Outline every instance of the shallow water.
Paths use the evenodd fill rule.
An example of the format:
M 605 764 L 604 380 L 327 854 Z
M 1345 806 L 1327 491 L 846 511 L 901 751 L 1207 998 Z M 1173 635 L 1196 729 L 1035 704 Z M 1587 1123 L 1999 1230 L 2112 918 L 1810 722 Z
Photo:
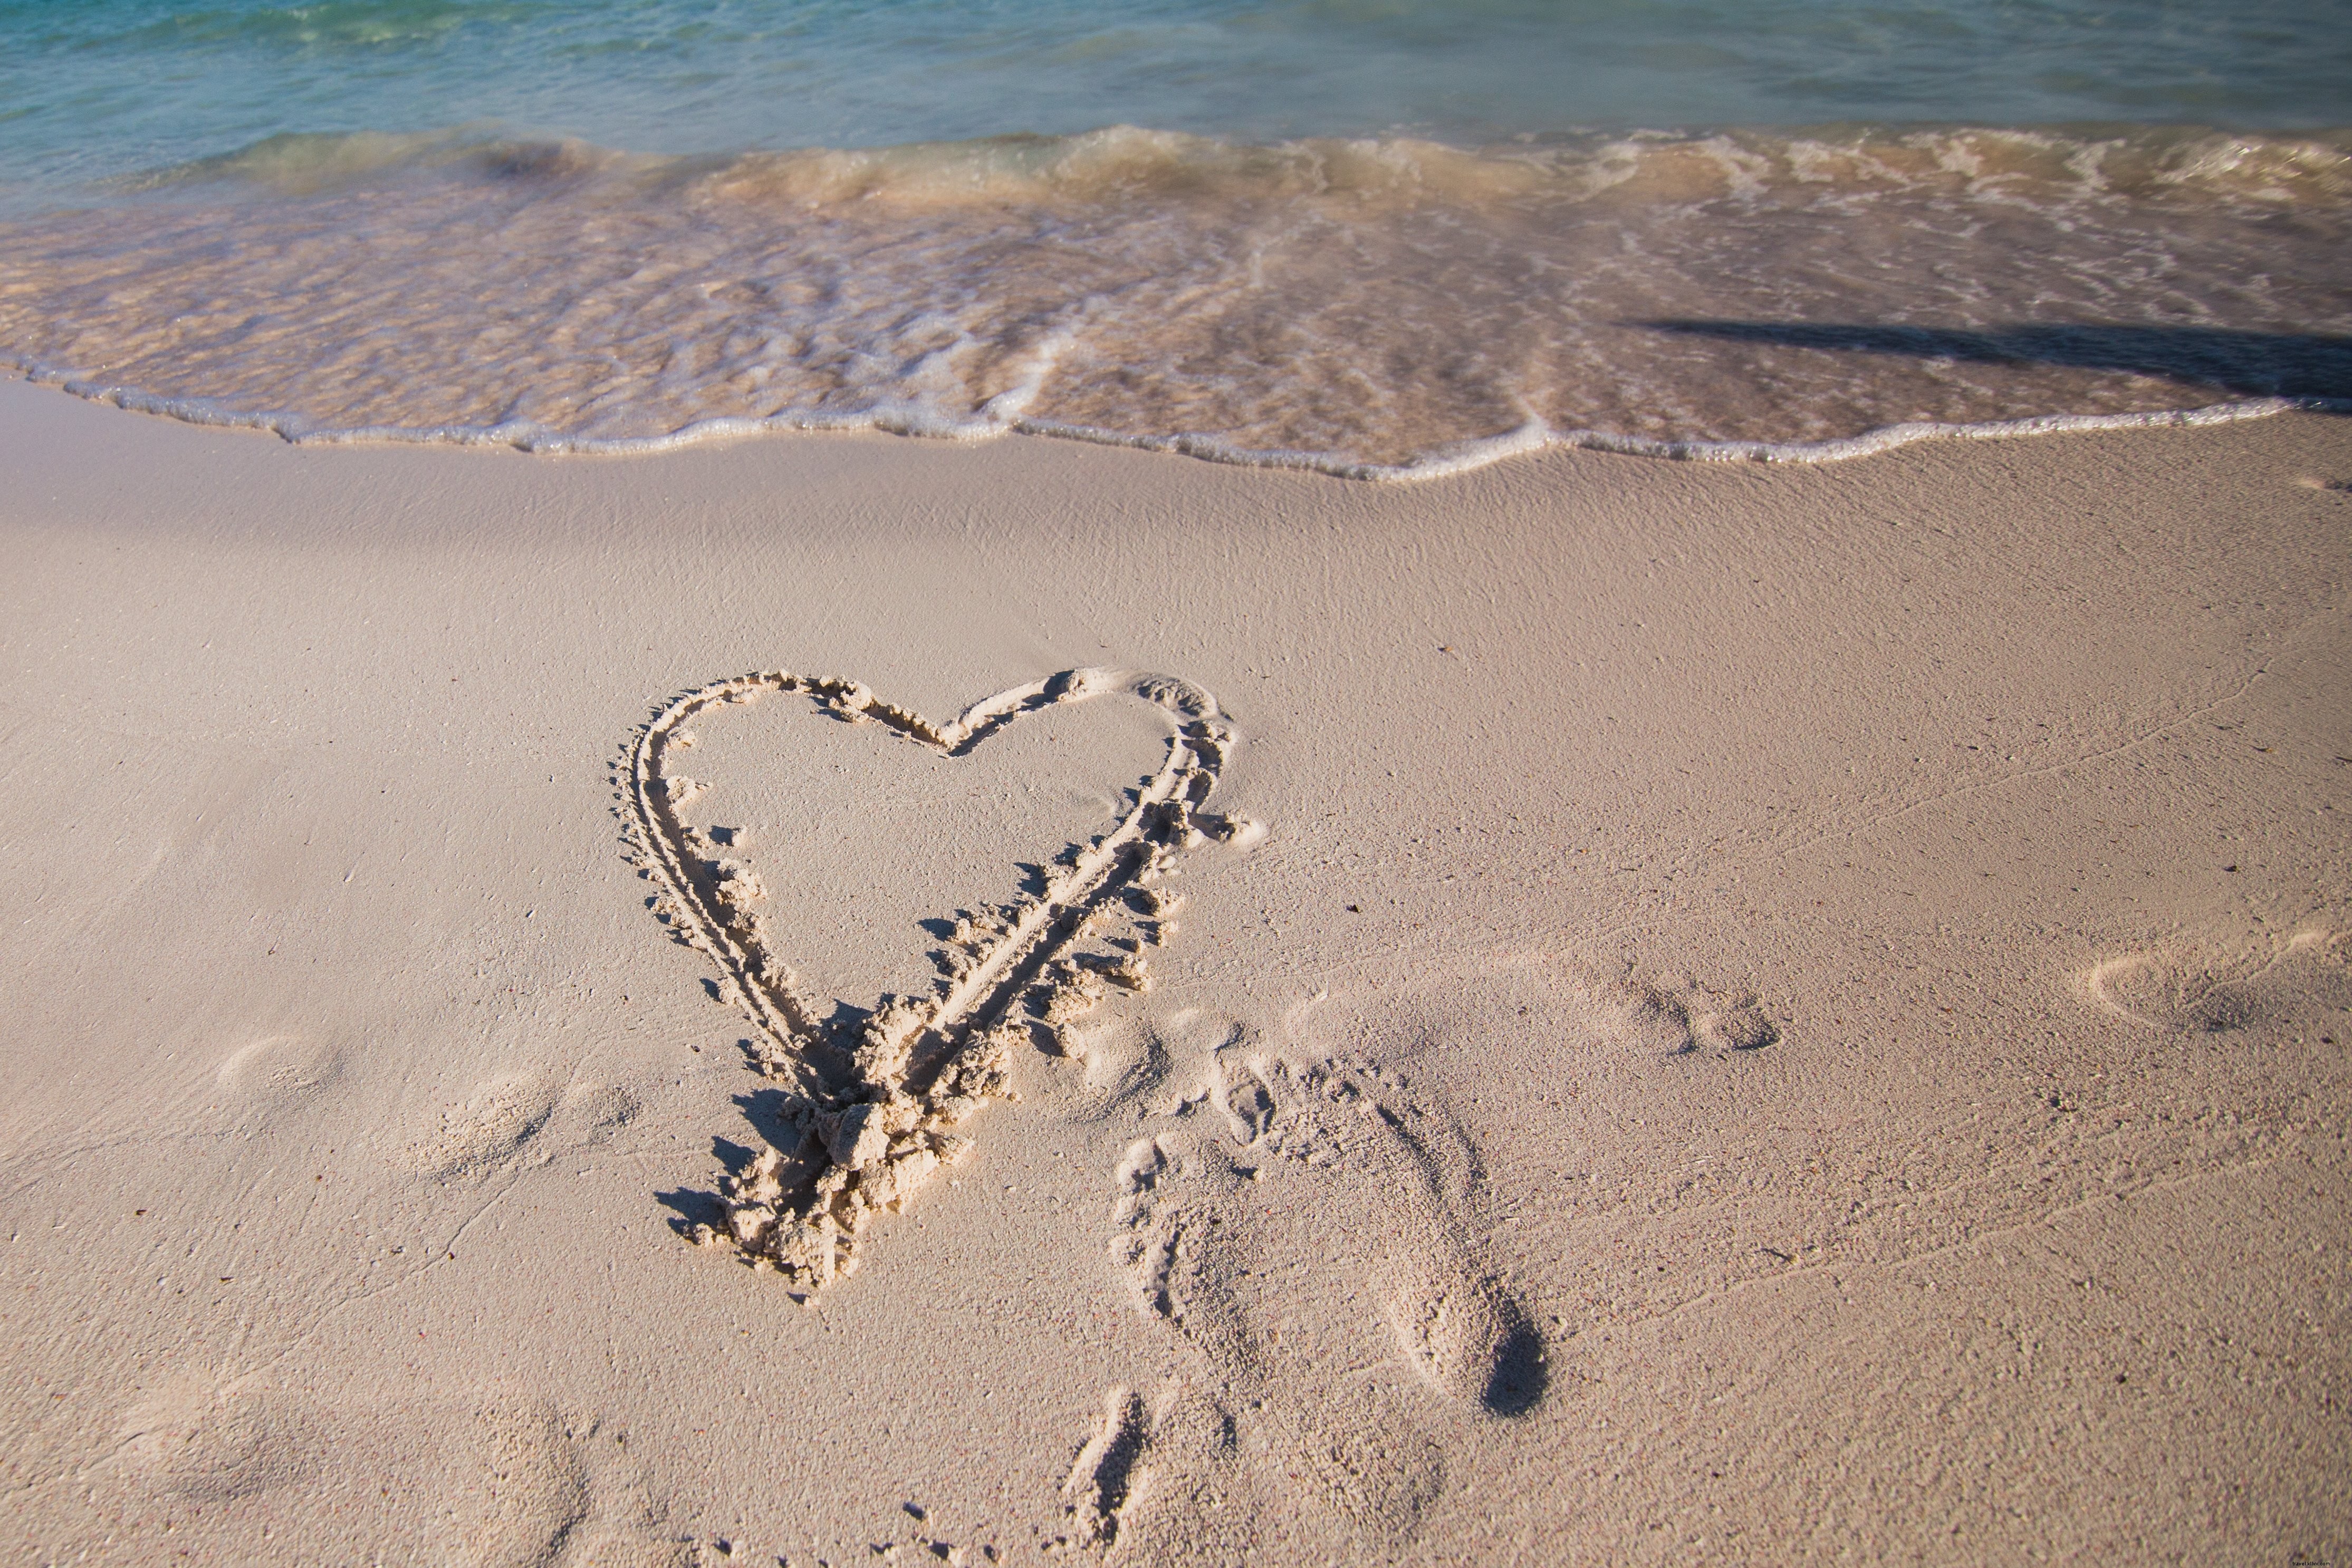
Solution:
M 327 0 L 323 3 L 4 0 L 0 17 L 0 152 L 10 183 L 85 180 L 228 152 L 281 132 L 418 131 L 492 120 L 522 133 L 661 153 L 898 145 L 1024 132 L 1066 135 L 1121 122 L 1256 144 L 1301 138 L 1416 134 L 1464 146 L 1566 130 L 1884 123 L 2180 122 L 2252 129 L 2310 129 L 2352 122 L 2352 31 L 2335 0 Z
M 1550 440 L 1822 455 L 1890 425 L 2138 415 L 2269 397 L 2352 398 L 2352 136 L 2342 132 L 2352 35 L 2323 6 L 1757 4 L 1111 5 L 455 4 L 172 6 L 105 4 L 0 6 L 1 354 L 32 372 L 183 416 L 261 423 L 303 438 L 388 434 L 565 447 L 660 444 L 763 426 L 865 425 L 960 436 L 1032 428 L 1357 472 L 1432 471 Z

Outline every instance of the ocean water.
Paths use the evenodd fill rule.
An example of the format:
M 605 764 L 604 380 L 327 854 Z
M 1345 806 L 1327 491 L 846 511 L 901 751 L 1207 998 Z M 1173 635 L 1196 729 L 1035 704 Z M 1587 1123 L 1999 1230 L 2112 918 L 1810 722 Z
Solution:
M 2221 417 L 2352 395 L 2352 5 L 1842 0 L 1295 0 L 1283 4 L 948 4 L 941 0 L 343 0 L 310 5 L 0 2 L 0 361 L 88 394 L 191 418 L 263 424 L 296 439 L 410 438 L 623 450 L 764 430 L 865 426 L 966 438 L 1024 429 L 1381 477 L 1429 474 L 1562 440 L 1674 455 L 1834 457 L 1932 430 Z

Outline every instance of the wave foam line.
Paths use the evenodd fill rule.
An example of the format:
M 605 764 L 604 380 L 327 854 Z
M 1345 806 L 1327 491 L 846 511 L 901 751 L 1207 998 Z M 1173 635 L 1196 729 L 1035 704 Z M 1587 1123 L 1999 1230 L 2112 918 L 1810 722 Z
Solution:
M 296 445 L 386 443 L 509 447 L 540 455 L 625 455 L 669 452 L 711 442 L 777 434 L 869 432 L 968 442 L 1025 434 L 1182 455 L 1238 466 L 1309 471 L 1342 479 L 1408 484 L 1465 474 L 1518 455 L 1565 448 L 1679 461 L 1822 464 L 1861 458 L 1934 439 L 1987 440 L 2059 434 L 2219 425 L 2299 411 L 2352 414 L 2352 399 L 2274 397 L 2231 401 L 2188 409 L 2096 414 L 2050 414 L 1987 422 L 1908 422 L 1873 428 L 1855 435 L 1812 442 L 1720 441 L 1640 436 L 1605 431 L 1554 429 L 1538 417 L 1500 434 L 1453 443 L 1400 465 L 1375 464 L 1313 451 L 1247 448 L 1199 433 L 1134 434 L 984 410 L 961 418 L 911 402 L 892 402 L 852 413 L 713 418 L 658 435 L 611 438 L 574 436 L 527 420 L 488 425 L 321 427 L 296 413 L 236 409 L 213 399 L 163 396 L 14 357 L 0 360 L 28 381 L 123 409 L 207 426 L 268 431 Z

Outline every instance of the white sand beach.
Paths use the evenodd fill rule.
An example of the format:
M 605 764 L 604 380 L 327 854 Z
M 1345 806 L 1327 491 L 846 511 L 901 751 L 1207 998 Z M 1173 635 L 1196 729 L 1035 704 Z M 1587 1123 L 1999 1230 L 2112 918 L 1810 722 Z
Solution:
M 631 458 L 282 441 L 126 413 L 16 380 L 0 384 L 0 716 L 9 738 L 0 858 L 16 911 L 0 979 L 0 1473 L 10 1562 L 551 1563 L 2288 1562 L 2352 1561 L 2352 423 L 2301 413 L 2218 427 L 1926 443 L 1842 465 L 1773 466 L 1553 452 L 1419 485 L 1378 485 L 1051 441 L 788 435 Z M 915 1081 L 890 1141 L 866 1146 L 848 1046 L 886 992 L 993 1044 L 1003 1082 Z M 770 1241 L 817 1212 L 790 1180 L 826 1172 L 862 1231 L 798 1273 Z M 1086 669 L 960 751 L 948 726 L 973 703 Z M 651 757 L 639 736 L 682 693 L 778 671 L 687 716 Z M 803 1162 L 755 1191 L 767 1147 Z

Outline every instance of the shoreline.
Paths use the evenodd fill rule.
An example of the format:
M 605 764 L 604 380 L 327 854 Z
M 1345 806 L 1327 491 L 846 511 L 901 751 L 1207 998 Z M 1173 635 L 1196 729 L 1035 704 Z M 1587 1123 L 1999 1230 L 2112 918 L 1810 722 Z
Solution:
M 1356 485 L 1066 442 L 731 441 L 625 460 L 280 441 L 108 408 L 0 384 L 11 881 L 5 1269 L 13 1538 L 42 1559 L 411 1555 L 660 1563 L 961 1554 L 963 1561 L 1509 1561 L 2341 1555 L 2352 1150 L 2352 423 L 2317 413 L 2037 441 L 1918 441 L 1858 464 L 1668 463 L 1558 448 L 1423 484 Z M 992 695 L 1086 667 L 1160 671 L 1208 692 L 1235 733 L 1213 801 L 1266 834 L 1185 849 L 1160 904 L 1098 935 L 1149 944 L 1150 982 L 1034 1029 L 961 1158 L 867 1232 L 860 1272 L 805 1296 L 686 1235 L 786 1124 L 709 957 L 669 938 L 620 839 L 632 737 L 672 697 L 750 671 L 818 671 L 940 722 Z M 957 909 L 1011 899 L 1113 821 L 1166 737 L 1109 702 L 1042 713 L 953 762 L 780 697 L 697 716 L 691 828 L 751 868 L 805 989 L 855 1009 L 929 981 Z
M 1189 433 L 1141 435 L 1013 415 L 1000 420 L 982 412 L 959 423 L 883 413 L 828 419 L 811 416 L 709 420 L 664 435 L 610 439 L 569 436 L 527 422 L 496 426 L 319 428 L 298 414 L 234 410 L 210 399 L 165 397 L 16 360 L 5 361 L 21 381 L 118 409 L 204 427 L 267 433 L 294 445 L 395 444 L 460 447 L 506 447 L 531 455 L 643 457 L 762 437 L 867 433 L 965 444 L 1021 434 L 1159 455 L 1174 455 L 1232 466 L 1310 473 L 1331 478 L 1395 484 L 1455 477 L 1510 460 L 1549 452 L 1584 451 L 1680 462 L 1803 464 L 1847 462 L 1934 440 L 2011 440 L 2030 436 L 2208 427 L 2291 413 L 2352 413 L 2352 400 L 2325 397 L 2243 398 L 2179 409 L 2095 414 L 2054 413 L 1974 423 L 1914 421 L 1877 426 L 1849 437 L 1790 442 L 1654 438 L 1602 431 L 1558 431 L 1537 418 L 1511 432 L 1454 443 L 1400 465 L 1366 463 L 1316 453 L 1242 449 L 1217 437 Z

